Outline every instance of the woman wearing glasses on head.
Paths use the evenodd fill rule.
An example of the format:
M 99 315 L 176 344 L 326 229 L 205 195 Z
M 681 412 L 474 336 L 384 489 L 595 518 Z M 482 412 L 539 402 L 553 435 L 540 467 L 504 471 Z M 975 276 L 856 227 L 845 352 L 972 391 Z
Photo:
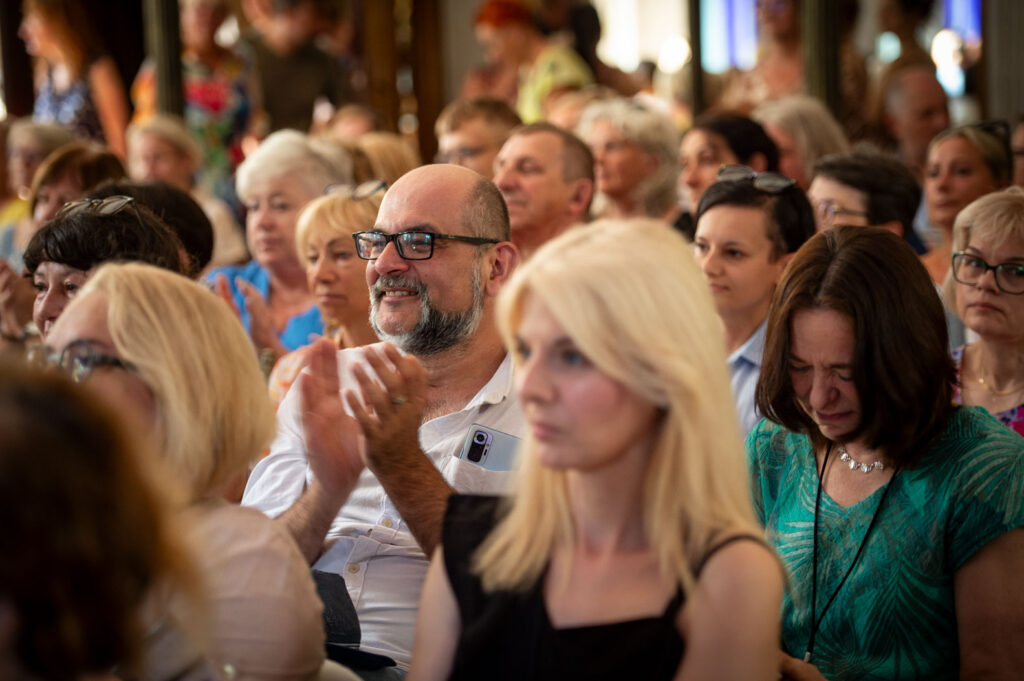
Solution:
M 791 585 L 783 601 L 781 673 L 788 679 L 844 681 L 871 679 L 1018 679 L 1024 664 L 1024 591 L 1018 587 L 1024 559 L 1024 442 L 980 408 L 953 405 L 954 366 L 948 353 L 945 314 L 928 275 L 911 248 L 893 233 L 870 227 L 836 226 L 813 237 L 796 253 L 779 285 L 770 314 L 757 402 L 765 417 L 747 438 L 755 507 L 788 571 Z
M 943 296 L 967 327 L 978 335 L 977 342 L 954 350 L 953 356 L 958 368 L 958 383 L 953 397 L 960 403 L 985 407 L 1004 424 L 1024 437 L 1024 189 L 1011 188 L 982 197 L 968 206 L 957 216 L 953 233 L 952 271 L 943 288 Z
M 231 504 L 221 498 L 224 491 L 269 442 L 274 432 L 274 419 L 257 360 L 236 317 L 225 304 L 196 282 L 151 266 L 133 263 L 106 265 L 98 270 L 53 327 L 46 342 L 64 369 L 116 409 L 125 421 L 147 434 L 169 470 L 186 489 L 186 503 L 176 512 L 190 524 L 185 538 L 196 555 L 208 602 L 208 660 L 229 679 L 316 679 L 324 659 L 324 637 L 320 603 L 306 562 L 285 529 L 259 512 Z M 178 652 L 160 647 L 160 629 L 151 628 L 148 662 L 159 667 Z M 142 678 L 168 678 L 157 674 L 144 674 Z
M 724 166 L 718 174 L 718 181 L 706 190 L 698 207 L 694 250 L 724 329 L 732 387 L 743 434 L 749 432 L 760 418 L 754 406 L 754 391 L 760 370 L 769 305 L 776 285 L 792 255 L 814 232 L 814 218 L 808 201 L 793 179 L 774 173 L 756 173 L 747 166 Z
M 328 194 L 308 204 L 297 220 L 296 248 L 300 261 L 305 265 L 308 287 L 314 297 L 324 323 L 324 335 L 336 342 L 339 348 L 354 347 L 379 342 L 369 322 L 369 293 L 365 275 L 366 263 L 358 256 L 352 234 L 373 227 L 386 187 L 382 180 L 371 180 L 356 186 L 344 185 L 330 188 Z M 278 361 L 269 377 L 269 388 L 272 401 L 277 406 L 308 361 L 307 352 L 311 346 L 306 346 L 284 356 Z
M 65 204 L 55 217 L 33 236 L 24 253 L 25 268 L 36 291 L 33 309 L 33 320 L 44 340 L 68 303 L 85 283 L 98 265 L 108 261 L 131 260 L 144 262 L 180 273 L 187 272 L 188 258 L 179 239 L 156 215 L 127 196 L 113 196 L 102 200 L 82 199 Z

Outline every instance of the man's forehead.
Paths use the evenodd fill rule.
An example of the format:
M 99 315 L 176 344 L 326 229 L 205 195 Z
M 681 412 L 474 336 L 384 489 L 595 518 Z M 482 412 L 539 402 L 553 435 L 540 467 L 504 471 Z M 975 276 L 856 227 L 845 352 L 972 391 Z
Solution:
M 559 160 L 562 155 L 562 139 L 556 134 L 549 131 L 538 131 L 513 135 L 503 147 L 498 156 L 508 159 L 519 158 L 529 158 L 541 161 Z

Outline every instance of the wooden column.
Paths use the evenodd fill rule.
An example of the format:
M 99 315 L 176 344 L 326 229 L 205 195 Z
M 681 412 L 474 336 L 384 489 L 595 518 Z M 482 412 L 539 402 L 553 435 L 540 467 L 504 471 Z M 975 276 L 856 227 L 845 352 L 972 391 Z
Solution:
M 18 31 L 22 17 L 21 2 L 14 0 L 0 0 L 0 61 L 2 65 L 3 98 L 10 118 L 32 115 L 34 100 L 34 91 L 30 58 L 25 51 L 25 44 L 18 36 Z
M 386 129 L 397 130 L 399 107 L 396 78 L 398 64 L 395 33 L 394 0 L 364 0 L 361 4 L 363 42 L 367 75 L 367 97 L 369 106 L 379 113 Z
M 805 77 L 807 92 L 823 101 L 837 119 L 842 119 L 841 77 L 839 59 L 840 29 L 840 3 L 829 1 L 806 1 L 801 3 L 800 15 Z
M 413 4 L 412 22 L 413 28 L 413 83 L 417 102 L 418 136 L 421 159 L 432 159 L 437 151 L 437 141 L 434 134 L 434 123 L 444 105 L 443 52 L 441 41 L 443 26 L 442 11 L 438 0 L 416 0 Z
M 695 118 L 705 110 L 707 106 L 702 65 L 701 20 L 700 4 L 702 0 L 688 0 L 689 41 L 691 49 L 691 57 L 688 67 L 690 75 L 692 94 L 692 113 Z
M 157 95 L 157 107 L 160 112 L 182 116 L 184 112 L 184 98 L 181 63 L 181 45 L 179 27 L 178 3 L 174 0 L 144 0 L 143 7 L 147 56 L 153 60 L 155 66 Z
M 1024 40 L 1020 39 L 1024 31 L 1024 5 L 1018 0 L 987 0 L 982 5 L 982 30 L 984 39 L 982 65 L 982 104 L 984 117 L 1012 120 L 1015 115 L 1024 112 L 1024 90 L 1018 85 L 1024 81 Z

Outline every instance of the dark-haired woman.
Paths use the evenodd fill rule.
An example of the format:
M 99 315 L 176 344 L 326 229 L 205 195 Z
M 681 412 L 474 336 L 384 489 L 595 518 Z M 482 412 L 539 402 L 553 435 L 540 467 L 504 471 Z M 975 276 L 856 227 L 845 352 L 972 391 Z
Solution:
M 25 267 L 36 291 L 33 309 L 33 320 L 44 339 L 69 301 L 85 283 L 95 267 L 107 261 L 120 260 L 140 261 L 179 273 L 187 272 L 188 257 L 179 239 L 164 222 L 148 209 L 126 196 L 113 196 L 106 199 L 85 199 L 69 203 L 31 239 L 24 255 Z
M 944 313 L 929 276 L 907 244 L 891 233 L 864 227 L 836 227 L 816 235 L 794 256 L 779 288 L 770 316 L 757 402 L 766 417 L 748 438 L 755 506 L 789 569 L 792 587 L 783 604 L 782 675 L 795 679 L 1017 679 L 1024 664 L 1024 592 L 1017 586 L 1024 564 L 1024 443 L 981 408 L 953 406 L 954 367 L 948 353 Z

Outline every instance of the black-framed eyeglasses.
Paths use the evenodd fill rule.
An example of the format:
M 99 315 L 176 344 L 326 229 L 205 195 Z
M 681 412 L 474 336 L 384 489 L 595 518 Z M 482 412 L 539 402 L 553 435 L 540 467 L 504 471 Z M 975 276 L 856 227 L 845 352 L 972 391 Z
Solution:
M 867 218 L 867 212 L 863 211 L 858 211 L 844 208 L 832 199 L 825 199 L 817 203 L 815 209 L 818 216 L 822 221 L 828 224 L 834 224 L 836 217 L 841 215 Z
M 1003 292 L 1012 295 L 1019 295 L 1024 294 L 1024 263 L 1016 262 L 1009 262 L 992 265 L 979 256 L 963 252 L 955 252 L 952 256 L 952 269 L 954 278 L 957 282 L 967 285 L 976 285 L 989 269 L 993 271 L 996 285 Z
M 389 242 L 394 242 L 399 256 L 408 260 L 425 260 L 432 257 L 436 240 L 452 240 L 476 245 L 497 244 L 498 240 L 486 238 L 443 234 L 424 231 L 411 230 L 393 234 L 377 231 L 365 231 L 357 232 L 352 235 L 355 242 L 357 254 L 363 260 L 374 260 L 380 257 Z
M 98 350 L 94 342 L 88 339 L 78 339 L 68 343 L 58 354 L 45 346 L 38 346 L 32 351 L 31 359 L 35 364 L 53 366 L 61 369 L 66 372 L 73 382 L 80 383 L 86 381 L 97 367 L 111 367 L 133 372 L 137 369 L 130 363 Z
M 350 198 L 358 201 L 368 199 L 375 196 L 380 193 L 386 192 L 387 188 L 387 182 L 379 179 L 373 179 L 361 183 L 357 185 L 347 184 L 333 184 L 328 186 L 324 191 L 324 195 L 338 196 L 342 198 Z
M 80 214 L 107 216 L 114 215 L 128 208 L 132 209 L 141 227 L 146 230 L 146 225 L 143 221 L 136 202 L 132 197 L 121 195 L 115 195 L 102 199 L 95 199 L 85 198 L 66 202 L 56 214 L 55 219 L 68 217 Z
M 796 182 L 792 178 L 773 172 L 758 172 L 745 165 L 734 164 L 722 166 L 717 173 L 716 180 L 723 182 L 735 182 L 752 181 L 753 187 L 760 191 L 772 194 L 778 194 L 794 186 Z

